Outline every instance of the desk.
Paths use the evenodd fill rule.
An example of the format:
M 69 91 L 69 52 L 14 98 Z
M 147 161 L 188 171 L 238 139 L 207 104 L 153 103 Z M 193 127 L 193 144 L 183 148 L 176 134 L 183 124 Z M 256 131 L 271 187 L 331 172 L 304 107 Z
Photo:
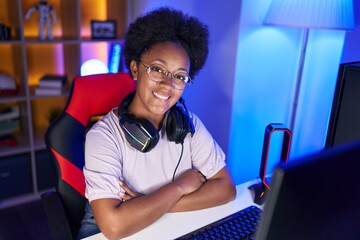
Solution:
M 262 207 L 254 203 L 250 190 L 246 189 L 255 181 L 250 181 L 236 186 L 237 195 L 235 200 L 224 205 L 195 211 L 172 213 L 167 213 L 154 223 L 146 228 L 124 239 L 129 240 L 157 240 L 161 239 L 168 240 L 174 239 L 199 228 L 247 207 L 251 205 Z M 107 239 L 100 233 L 84 239 L 89 240 L 102 240 Z

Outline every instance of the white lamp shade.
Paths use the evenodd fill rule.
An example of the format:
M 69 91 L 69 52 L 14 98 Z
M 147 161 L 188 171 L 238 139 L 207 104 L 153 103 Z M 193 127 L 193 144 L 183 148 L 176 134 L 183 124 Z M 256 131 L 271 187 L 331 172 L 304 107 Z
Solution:
M 81 70 L 81 76 L 93 75 L 96 74 L 109 73 L 109 71 L 105 63 L 104 64 L 101 60 L 95 59 L 89 59 L 82 64 L 81 67 L 80 72 Z
M 343 30 L 354 30 L 354 19 L 353 0 L 272 0 L 272 1 L 264 21 L 264 24 L 269 25 L 289 27 L 308 28 L 334 29 Z

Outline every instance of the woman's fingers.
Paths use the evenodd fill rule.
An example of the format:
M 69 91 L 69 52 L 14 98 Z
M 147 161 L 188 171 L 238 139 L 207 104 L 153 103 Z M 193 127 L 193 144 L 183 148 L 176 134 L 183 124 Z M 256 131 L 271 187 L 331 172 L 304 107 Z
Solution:
M 138 197 L 142 195 L 142 194 L 139 193 L 130 188 L 124 181 L 119 181 L 120 188 L 121 187 L 124 191 L 125 192 L 121 191 L 118 195 L 123 199 L 123 201 L 131 200 L 130 199 Z

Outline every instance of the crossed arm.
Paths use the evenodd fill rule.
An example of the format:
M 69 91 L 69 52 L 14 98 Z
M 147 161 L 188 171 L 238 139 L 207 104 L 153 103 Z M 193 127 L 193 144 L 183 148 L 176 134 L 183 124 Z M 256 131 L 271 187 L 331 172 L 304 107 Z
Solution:
M 215 206 L 227 203 L 235 198 L 236 192 L 231 176 L 226 167 L 225 167 L 210 179 L 206 180 L 203 175 L 196 170 L 190 169 L 182 174 L 172 182 L 167 184 L 150 194 L 140 196 L 125 185 L 121 186 L 126 190 L 125 194 L 121 195 L 123 201 L 115 199 L 99 199 L 91 202 L 91 206 L 93 210 L 96 221 L 103 234 L 109 239 L 119 239 L 131 235 L 153 223 L 163 215 L 168 212 L 191 211 Z

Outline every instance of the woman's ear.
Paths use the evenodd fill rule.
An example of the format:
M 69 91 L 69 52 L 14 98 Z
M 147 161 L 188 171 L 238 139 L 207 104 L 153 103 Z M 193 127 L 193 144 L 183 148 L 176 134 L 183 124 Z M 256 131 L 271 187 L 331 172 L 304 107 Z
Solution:
M 138 65 L 136 61 L 134 60 L 133 59 L 130 63 L 130 68 L 131 74 L 134 80 L 137 80 L 138 69 Z

